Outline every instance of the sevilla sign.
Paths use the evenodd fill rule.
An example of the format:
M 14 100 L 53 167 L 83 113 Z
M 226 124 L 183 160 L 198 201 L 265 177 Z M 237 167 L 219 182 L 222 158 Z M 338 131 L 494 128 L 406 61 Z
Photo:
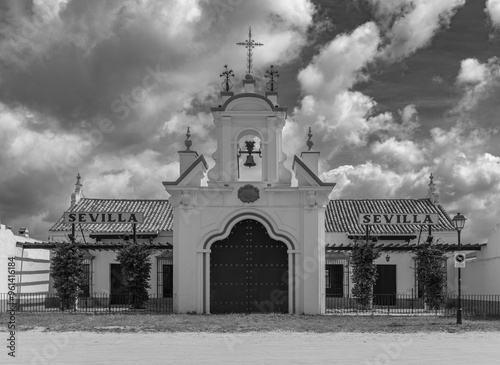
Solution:
M 143 213 L 141 212 L 96 212 L 64 212 L 64 223 L 82 223 L 89 224 L 118 223 L 132 223 L 134 224 L 143 222 Z
M 439 222 L 439 214 L 412 214 L 390 213 L 376 214 L 378 213 L 360 213 L 359 216 L 359 224 L 364 225 L 402 225 L 406 224 L 419 225 L 437 225 Z

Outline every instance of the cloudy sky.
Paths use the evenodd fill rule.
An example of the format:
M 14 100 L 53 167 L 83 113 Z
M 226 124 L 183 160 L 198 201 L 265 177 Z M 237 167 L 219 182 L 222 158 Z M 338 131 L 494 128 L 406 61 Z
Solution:
M 239 93 L 245 72 L 245 50 L 234 43 L 244 40 L 251 25 L 255 39 L 265 44 L 254 52 L 254 75 L 259 81 L 271 63 L 280 71 L 280 104 L 290 109 L 284 133 L 288 160 L 303 149 L 308 126 L 313 127 L 315 149 L 321 151 L 321 178 L 338 183 L 331 198 L 417 198 L 427 196 L 428 175 L 433 172 L 442 204 L 452 216 L 459 210 L 468 217 L 464 240 L 482 243 L 500 220 L 500 58 L 500 0 L 162 0 L 8 0 L 0 2 L 0 218 L 3 224 L 29 227 L 32 236 L 46 240 L 48 229 L 68 207 L 77 172 L 82 174 L 85 196 L 108 198 L 167 198 L 161 182 L 178 177 L 178 150 L 182 149 L 186 126 L 191 126 L 195 150 L 209 158 L 215 149 L 214 130 L 209 107 L 217 105 L 223 65 L 228 64 L 235 74 L 235 91 Z M 262 92 L 263 81 L 256 86 Z

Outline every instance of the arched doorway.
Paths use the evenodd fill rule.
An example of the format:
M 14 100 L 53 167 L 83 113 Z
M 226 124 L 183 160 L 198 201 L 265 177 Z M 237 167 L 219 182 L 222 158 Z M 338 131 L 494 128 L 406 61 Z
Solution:
M 216 242 L 211 246 L 210 265 L 210 313 L 216 313 L 288 312 L 288 257 L 286 244 L 271 238 L 266 229 L 260 222 L 250 219 L 245 219 L 235 225 L 226 239 Z

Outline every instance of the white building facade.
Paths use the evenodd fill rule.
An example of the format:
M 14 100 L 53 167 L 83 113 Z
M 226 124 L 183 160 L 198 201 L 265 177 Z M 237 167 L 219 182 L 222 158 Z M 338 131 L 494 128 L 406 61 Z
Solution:
M 451 219 L 439 202 L 431 175 L 428 197 L 417 199 L 328 199 L 336 183 L 322 182 L 318 176 L 320 153 L 313 150 L 311 130 L 301 156 L 294 156 L 291 171 L 286 168 L 282 131 L 286 121 L 287 109 L 279 105 L 277 92 L 268 92 L 264 95 L 255 92 L 255 80 L 249 73 L 243 81 L 243 93 L 222 92 L 219 105 L 211 109 L 216 130 L 217 147 L 212 156 L 216 164 L 210 169 L 204 157 L 191 149 L 193 143 L 188 129 L 184 151 L 179 151 L 180 175 L 177 180 L 163 182 L 169 200 L 93 199 L 84 197 L 79 176 L 68 212 L 141 212 L 145 221 L 135 226 L 137 243 L 152 246 L 152 268 L 149 293 L 157 299 L 172 301 L 175 313 L 280 312 L 294 314 L 324 314 L 329 298 L 350 298 L 352 294 L 350 255 L 353 245 L 366 239 L 366 227 L 358 222 L 360 213 L 399 214 L 432 214 L 438 216 L 438 223 L 430 227 L 415 224 L 371 226 L 368 237 L 383 253 L 376 261 L 379 277 L 374 290 L 375 294 L 386 297 L 401 295 L 418 297 L 418 284 L 415 276 L 413 250 L 430 236 L 448 252 L 448 293 L 456 292 L 456 276 L 451 258 L 458 238 Z M 132 239 L 132 226 L 128 224 L 83 224 L 75 227 L 75 238 L 86 249 L 85 262 L 87 271 L 84 296 L 109 295 L 112 301 L 125 291 L 115 251 Z M 485 284 L 490 276 L 498 274 L 498 268 L 490 262 L 499 251 L 488 243 L 487 249 L 482 245 L 464 244 L 464 250 L 478 253 L 476 261 L 464 275 L 465 285 L 493 294 L 499 291 L 498 285 Z M 49 231 L 48 249 L 58 241 L 67 241 L 72 227 L 61 218 Z M 500 241 L 496 232 L 489 241 Z M 54 292 L 48 281 L 46 291 Z
M 334 183 L 324 183 L 317 177 L 319 152 L 306 152 L 302 159 L 295 156 L 293 167 L 299 186 L 291 186 L 292 173 L 283 166 L 286 157 L 282 149 L 282 130 L 285 124 L 286 108 L 279 107 L 276 92 L 263 96 L 254 92 L 255 81 L 248 73 L 244 82 L 245 92 L 237 95 L 223 93 L 220 107 L 212 108 L 217 138 L 217 149 L 213 156 L 216 165 L 207 173 L 208 185 L 202 186 L 201 181 L 208 169 L 204 159 L 188 149 L 180 153 L 181 176 L 177 181 L 164 183 L 173 207 L 174 287 L 174 311 L 196 313 L 230 312 L 277 311 L 288 313 L 320 314 L 325 312 L 325 209 Z M 241 152 L 241 145 L 259 141 L 261 162 L 260 181 L 241 181 L 238 170 L 245 168 L 242 160 L 254 156 L 252 148 Z

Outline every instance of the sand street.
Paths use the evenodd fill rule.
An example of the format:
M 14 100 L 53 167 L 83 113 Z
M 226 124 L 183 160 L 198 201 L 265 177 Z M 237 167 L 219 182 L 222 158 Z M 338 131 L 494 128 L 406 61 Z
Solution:
M 18 334 L 19 356 L 14 364 L 177 364 L 232 364 L 425 364 L 500 364 L 500 332 L 385 334 L 334 333 L 330 334 L 274 332 L 258 332 L 234 334 L 228 333 L 115 333 L 26 331 Z M 2 354 L 0 364 L 13 364 L 10 358 Z

